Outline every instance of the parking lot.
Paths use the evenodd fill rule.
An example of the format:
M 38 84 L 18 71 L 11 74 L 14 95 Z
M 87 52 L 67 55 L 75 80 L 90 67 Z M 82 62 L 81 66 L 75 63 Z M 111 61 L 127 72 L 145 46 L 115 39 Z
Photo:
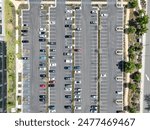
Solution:
M 123 20 L 124 12 L 123 8 L 116 8 L 112 3 L 107 7 L 109 8 L 105 7 L 101 9 L 101 22 L 100 47 L 100 78 L 100 86 L 101 84 L 100 91 L 100 112 L 113 112 L 113 113 L 124 110 L 123 109 L 123 74 L 120 69 L 121 65 L 120 64 L 122 60 L 123 62 L 123 44 L 124 40 L 123 27 Z M 120 29 L 121 27 L 121 30 L 117 30 Z
M 99 112 L 98 108 L 99 106 L 98 97 L 100 97 L 100 112 L 117 112 L 123 110 L 123 75 L 120 69 L 120 63 L 123 59 L 123 42 L 124 38 L 123 29 L 123 8 L 116 8 L 114 3 L 108 3 L 108 7 L 103 7 L 100 9 L 91 5 L 90 0 L 82 0 L 82 6 L 66 6 L 64 1 L 58 2 L 56 7 L 42 5 L 38 3 L 33 2 L 30 7 L 30 10 L 24 10 L 22 13 L 22 22 L 21 39 L 23 51 L 22 55 L 23 65 L 23 112 L 46 112 L 69 113 L 73 112 L 78 113 L 95 113 Z M 98 29 L 100 29 L 100 93 L 98 96 L 98 51 Z M 100 17 L 100 28 L 98 22 Z

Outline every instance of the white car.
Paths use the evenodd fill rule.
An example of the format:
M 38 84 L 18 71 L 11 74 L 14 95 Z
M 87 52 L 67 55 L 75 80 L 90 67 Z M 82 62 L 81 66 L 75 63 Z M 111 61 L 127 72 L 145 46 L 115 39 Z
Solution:
M 77 81 L 75 81 L 75 84 L 81 84 L 81 80 Z
M 46 70 L 46 67 L 42 68 L 41 66 L 39 69 L 39 70 L 44 71 Z
M 108 17 L 108 14 L 102 14 L 99 16 L 104 17 Z
M 74 98 L 76 98 L 80 99 L 81 97 L 81 95 L 75 95 Z
M 92 13 L 97 13 L 97 11 L 95 10 L 93 10 L 89 13 L 94 14 Z
M 38 30 L 42 31 L 46 31 L 46 28 L 41 28 Z
M 74 109 L 77 110 L 81 110 L 81 106 L 75 106 Z
M 46 38 L 48 36 L 45 34 L 40 34 L 39 37 L 42 38 Z
M 75 70 L 75 74 L 78 74 L 82 72 L 79 70 Z
M 119 94 L 123 94 L 123 91 L 116 91 L 116 94 L 121 95 Z
M 55 113 L 56 112 L 55 108 L 54 110 L 49 110 L 50 113 Z
M 107 75 L 105 74 L 101 74 L 101 77 L 107 77 Z
M 67 91 L 72 91 L 72 88 L 66 88 L 65 86 L 64 90 Z
M 72 60 L 67 59 L 65 60 L 63 61 L 67 63 L 72 63 Z
M 72 17 L 66 17 L 65 20 L 72 20 Z
M 50 63 L 50 66 L 56 66 L 56 63 Z
M 74 11 L 66 9 L 65 12 L 66 13 L 72 13 Z
M 92 98 L 97 99 L 98 97 L 99 96 L 93 95 L 91 95 Z

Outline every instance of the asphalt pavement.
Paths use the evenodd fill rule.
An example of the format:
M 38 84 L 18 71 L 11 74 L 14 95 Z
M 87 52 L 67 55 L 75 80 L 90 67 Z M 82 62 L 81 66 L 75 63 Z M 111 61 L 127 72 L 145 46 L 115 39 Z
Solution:
M 143 88 L 144 86 L 143 97 L 144 95 L 143 100 L 143 112 L 146 113 L 150 112 L 150 103 L 149 98 L 150 100 L 150 78 L 149 80 L 150 76 L 150 45 L 149 40 L 150 42 L 150 36 L 149 38 L 150 34 L 150 22 L 149 22 L 147 27 L 148 27 L 149 30 L 147 31 L 146 36 L 145 52 L 145 65 L 144 63 L 145 67 L 144 80 L 144 84 Z M 147 1 L 147 13 L 149 17 L 150 15 L 150 1 Z
M 122 89 L 123 85 L 123 81 L 116 81 L 116 77 L 119 76 L 119 77 L 123 77 L 123 75 L 120 69 L 118 69 L 118 66 L 119 62 L 123 60 L 123 56 L 120 56 L 115 53 L 117 49 L 122 49 L 123 41 L 123 31 L 121 32 L 116 31 L 116 27 L 120 26 L 123 27 L 123 8 L 116 8 L 115 3 L 116 5 L 116 1 L 108 0 L 107 7 L 102 8 L 101 13 L 102 14 L 106 14 L 109 16 L 105 16 L 101 17 L 101 24 L 102 28 L 100 41 L 101 47 L 101 67 L 100 71 L 101 75 L 100 84 L 101 85 L 100 90 L 100 112 L 103 113 L 116 113 L 116 111 L 124 109 L 123 108 L 123 100 L 121 104 L 119 104 L 119 105 L 115 103 L 117 99 L 122 100 L 122 94 L 117 96 L 116 91 L 123 91 Z

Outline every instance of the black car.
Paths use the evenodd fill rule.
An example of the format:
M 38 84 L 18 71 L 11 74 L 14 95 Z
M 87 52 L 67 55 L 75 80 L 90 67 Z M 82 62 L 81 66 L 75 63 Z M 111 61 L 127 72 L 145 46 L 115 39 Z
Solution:
M 28 57 L 22 57 L 23 60 L 28 60 Z
M 27 33 L 29 31 L 27 30 L 21 30 L 22 33 Z
M 39 41 L 41 42 L 45 42 L 47 40 L 44 38 L 40 38 Z
M 55 87 L 55 84 L 48 84 L 48 87 Z
M 50 73 L 55 73 L 55 70 L 49 70 Z
M 67 109 L 71 109 L 71 106 L 69 105 L 65 105 L 64 108 Z
M 45 104 L 46 100 L 45 98 L 39 98 L 40 103 L 41 102 L 44 102 Z
M 72 35 L 65 35 L 65 38 L 72 38 Z
M 45 67 L 45 63 L 40 63 L 39 66 L 41 67 Z
M 71 86 L 73 84 L 65 84 L 65 86 Z
M 66 24 L 65 27 L 67 27 L 71 28 L 73 26 L 69 24 Z
M 92 21 L 90 21 L 90 24 L 96 24 L 96 22 Z
M 71 95 L 65 95 L 65 98 L 71 98 Z
M 40 49 L 40 52 L 46 52 L 46 50 L 44 49 Z
M 50 52 L 55 52 L 57 50 L 55 49 L 50 49 Z
M 39 95 L 39 98 L 46 98 L 46 95 Z
M 46 74 L 40 74 L 40 77 L 45 78 L 46 76 Z
M 27 40 L 22 40 L 22 43 L 29 43 L 29 41 Z
M 51 110 L 54 110 L 55 108 L 55 106 L 53 105 L 51 105 L 47 107 Z
M 56 45 L 56 42 L 49 42 L 46 44 L 52 45 Z
M 54 59 L 56 57 L 53 56 L 49 56 L 50 59 Z

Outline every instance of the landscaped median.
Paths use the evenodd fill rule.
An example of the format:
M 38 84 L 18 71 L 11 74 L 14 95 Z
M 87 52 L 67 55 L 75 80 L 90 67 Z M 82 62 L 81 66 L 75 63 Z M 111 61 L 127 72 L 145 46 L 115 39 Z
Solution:
M 13 108 L 15 107 L 16 97 L 15 99 L 16 95 L 16 84 L 15 67 L 15 48 L 16 44 L 15 35 L 15 9 L 14 5 L 9 1 L 11 0 L 5 0 L 5 11 L 4 9 L 5 13 L 5 29 L 6 35 L 5 39 L 7 46 L 7 84 L 8 82 L 7 87 L 8 85 L 7 90 L 7 111 L 10 112 L 12 107 Z
M 129 89 L 129 97 L 128 104 L 129 102 L 128 111 L 132 113 L 139 112 L 140 110 L 140 99 L 141 75 L 140 71 L 142 67 L 142 54 L 143 44 L 141 38 L 142 40 L 142 35 L 147 32 L 148 29 L 147 26 L 149 19 L 149 18 L 146 14 L 144 9 L 139 9 L 137 0 L 131 0 L 127 6 L 125 7 L 130 9 L 130 19 L 128 25 L 129 27 L 125 29 L 125 33 L 128 34 L 129 38 L 128 40 L 129 44 L 128 53 L 129 61 L 125 62 L 124 63 L 124 72 L 126 73 L 130 73 L 130 81 L 127 85 Z

